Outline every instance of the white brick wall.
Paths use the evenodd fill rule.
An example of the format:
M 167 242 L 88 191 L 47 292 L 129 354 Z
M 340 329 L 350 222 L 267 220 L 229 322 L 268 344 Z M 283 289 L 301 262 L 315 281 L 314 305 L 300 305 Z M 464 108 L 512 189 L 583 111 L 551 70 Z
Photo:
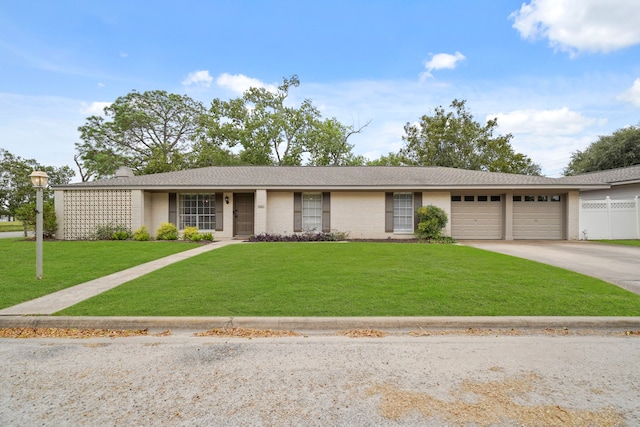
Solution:
M 580 194 L 578 191 L 571 191 L 567 193 L 566 202 L 566 236 L 567 240 L 577 240 L 580 238 L 579 221 L 579 216 L 580 202 L 579 198 Z
M 293 192 L 287 192 L 269 191 L 267 194 L 267 217 L 266 232 L 272 234 L 293 234 L 293 205 Z
M 155 238 L 156 232 L 162 222 L 168 222 L 169 206 L 169 200 L 168 193 L 147 193 L 145 196 L 145 223 L 151 236 Z
M 412 235 L 399 235 L 395 236 L 391 233 L 385 232 L 385 192 L 331 192 L 331 228 L 336 231 L 349 233 L 349 237 L 356 239 L 362 238 L 383 239 L 390 237 L 412 237 Z

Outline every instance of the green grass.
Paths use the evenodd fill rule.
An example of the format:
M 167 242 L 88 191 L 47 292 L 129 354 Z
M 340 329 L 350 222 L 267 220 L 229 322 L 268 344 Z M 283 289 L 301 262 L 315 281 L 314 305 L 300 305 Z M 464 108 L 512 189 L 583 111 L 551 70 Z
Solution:
M 13 305 L 109 274 L 152 260 L 198 246 L 193 244 L 178 242 L 91 241 L 43 241 L 43 280 L 35 280 L 35 242 L 21 239 L 0 239 L 0 309 Z
M 464 246 L 449 245 L 371 243 L 260 243 L 234 245 L 208 252 L 154 272 L 58 313 L 62 315 L 135 316 L 486 316 L 543 316 L 640 316 L 640 296 L 599 280 L 550 266 Z
M 0 221 L 0 232 L 8 232 L 23 231 L 23 227 L 22 222 L 18 221 Z
M 640 246 L 640 240 L 596 240 L 596 242 L 609 244 L 613 244 L 629 246 Z

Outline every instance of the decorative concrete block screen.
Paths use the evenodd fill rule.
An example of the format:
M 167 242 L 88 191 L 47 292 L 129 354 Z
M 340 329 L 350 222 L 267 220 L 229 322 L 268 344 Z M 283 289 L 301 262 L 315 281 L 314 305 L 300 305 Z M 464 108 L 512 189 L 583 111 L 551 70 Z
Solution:
M 96 226 L 107 225 L 121 225 L 131 230 L 132 208 L 131 190 L 77 190 L 75 191 L 64 191 L 64 240 L 80 240 L 89 239 L 96 230 Z
M 625 200 L 613 200 L 608 197 L 603 200 L 580 200 L 580 239 L 584 240 L 611 239 L 640 239 L 640 206 L 639 199 L 637 196 L 633 199 Z

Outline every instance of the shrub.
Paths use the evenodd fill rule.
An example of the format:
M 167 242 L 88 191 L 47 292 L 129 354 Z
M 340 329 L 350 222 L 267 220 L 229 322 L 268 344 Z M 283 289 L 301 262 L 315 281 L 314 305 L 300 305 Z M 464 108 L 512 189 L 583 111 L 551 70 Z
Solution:
M 431 205 L 426 206 L 422 206 L 417 209 L 417 213 L 419 221 L 418 227 L 415 233 L 419 240 L 436 240 L 442 237 L 442 231 L 446 225 L 448 220 L 446 212 L 441 208 Z
M 201 233 L 202 239 L 203 240 L 209 241 L 213 241 L 214 239 L 214 234 L 211 232 L 204 232 L 206 233 Z
M 124 229 L 120 229 L 113 232 L 112 236 L 113 240 L 127 240 L 131 238 L 131 234 L 128 230 Z
M 141 226 L 141 227 L 134 231 L 133 235 L 133 239 L 137 241 L 149 241 L 150 239 L 150 235 L 146 226 Z
M 90 238 L 94 240 L 126 240 L 131 237 L 131 233 L 128 228 L 123 225 L 115 224 L 107 224 L 105 225 L 98 225 L 93 233 Z
M 198 242 L 202 240 L 203 238 L 201 234 L 193 234 L 189 240 L 193 242 Z
M 303 242 L 326 241 L 339 241 L 346 240 L 348 236 L 348 233 L 335 231 L 329 232 L 310 232 L 312 231 L 299 234 L 284 235 L 276 234 L 262 233 L 258 235 L 254 235 L 249 238 L 249 242 Z
M 163 222 L 157 230 L 156 237 L 157 240 L 178 240 L 178 231 L 175 225 L 167 222 Z
M 198 236 L 198 227 L 189 226 L 184 229 L 183 234 L 183 240 L 196 241 L 193 239 L 197 237 L 195 236 Z

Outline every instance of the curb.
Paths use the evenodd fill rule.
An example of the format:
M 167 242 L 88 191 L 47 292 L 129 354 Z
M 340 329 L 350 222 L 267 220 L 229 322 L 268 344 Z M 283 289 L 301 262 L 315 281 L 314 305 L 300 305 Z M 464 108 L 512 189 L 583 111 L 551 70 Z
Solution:
M 536 317 L 532 316 L 512 317 L 326 317 L 101 317 L 47 316 L 0 316 L 0 328 L 67 328 L 90 329 L 142 329 L 205 330 L 217 328 L 232 328 L 236 327 L 262 329 L 283 330 L 330 331 L 353 329 L 411 330 L 418 329 L 535 329 L 554 328 L 608 330 L 615 329 L 640 330 L 640 317 Z

